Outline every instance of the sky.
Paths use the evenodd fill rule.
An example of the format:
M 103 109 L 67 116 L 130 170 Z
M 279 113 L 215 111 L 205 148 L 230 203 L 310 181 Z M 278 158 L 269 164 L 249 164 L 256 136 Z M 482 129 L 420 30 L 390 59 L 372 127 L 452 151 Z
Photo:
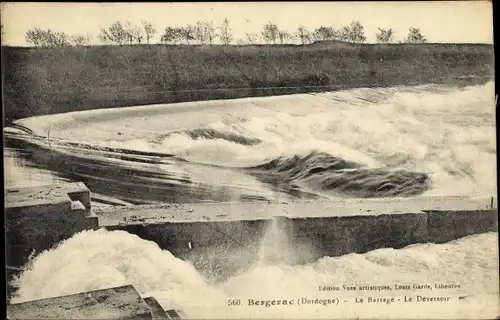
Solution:
M 395 32 L 396 40 L 402 40 L 406 37 L 409 27 L 417 27 L 430 43 L 493 43 L 493 18 L 491 1 L 428 1 L 408 2 L 247 2 L 149 3 L 57 3 L 2 2 L 1 19 L 4 31 L 2 40 L 6 45 L 19 46 L 26 46 L 25 33 L 31 28 L 37 27 L 71 34 L 91 35 L 97 43 L 100 28 L 108 26 L 118 20 L 124 22 L 128 21 L 140 25 L 142 19 L 152 22 L 159 31 L 153 42 L 158 42 L 162 31 L 168 26 L 183 26 L 205 20 L 213 21 L 217 27 L 225 17 L 229 19 L 234 39 L 244 38 L 246 32 L 260 33 L 263 26 L 270 21 L 282 29 L 294 32 L 300 24 L 312 30 L 322 25 L 340 28 L 354 20 L 360 21 L 364 28 L 367 42 L 374 42 L 377 28 L 392 28 Z

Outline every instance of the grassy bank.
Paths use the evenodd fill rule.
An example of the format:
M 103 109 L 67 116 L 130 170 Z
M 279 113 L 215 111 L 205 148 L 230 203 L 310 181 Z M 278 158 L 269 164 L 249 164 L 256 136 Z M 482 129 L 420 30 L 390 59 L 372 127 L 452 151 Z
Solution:
M 27 48 L 3 47 L 4 89 L 4 113 L 5 125 L 13 120 L 30 116 L 80 110 L 154 103 L 231 98 L 292 93 L 351 87 L 409 85 L 428 83 L 464 83 L 458 77 L 474 75 L 483 81 L 493 78 L 493 45 L 409 44 L 377 45 L 358 45 L 335 42 L 299 46 L 293 45 L 269 46 L 178 46 L 156 45 L 112 46 L 54 48 Z M 288 87 L 304 87 L 299 89 Z

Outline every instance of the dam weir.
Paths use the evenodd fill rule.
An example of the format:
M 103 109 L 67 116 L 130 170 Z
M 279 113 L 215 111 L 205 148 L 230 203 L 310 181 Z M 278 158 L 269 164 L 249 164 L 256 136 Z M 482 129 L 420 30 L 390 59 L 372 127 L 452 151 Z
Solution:
M 418 243 L 443 243 L 471 235 L 498 231 L 497 215 L 498 207 L 497 197 L 447 197 L 376 199 L 343 199 L 335 201 L 310 201 L 176 204 L 140 206 L 119 206 L 97 211 L 92 208 L 91 191 L 82 183 L 63 183 L 36 187 L 6 189 L 7 265 L 11 275 L 22 271 L 33 255 L 52 248 L 81 231 L 103 228 L 111 231 L 120 230 L 154 242 L 180 259 L 191 261 L 196 268 L 214 281 L 220 281 L 257 263 L 305 264 L 326 256 L 337 256 L 353 253 L 362 253 L 381 248 L 399 248 Z M 103 304 L 105 309 L 113 307 L 104 301 L 120 301 L 137 305 L 127 309 L 130 313 L 117 313 L 118 318 L 135 317 L 152 319 L 163 313 L 151 299 L 140 298 L 131 285 L 87 294 L 91 296 L 114 295 L 114 299 L 95 299 L 88 305 Z M 9 305 L 8 310 L 15 317 L 40 316 L 63 305 L 73 312 L 62 315 L 88 315 L 90 311 L 73 311 L 71 304 L 86 298 L 83 294 Z M 175 311 L 168 310 L 172 318 L 180 317 Z M 210 270 L 203 268 L 208 264 L 214 267 Z M 11 287 L 9 295 L 16 289 Z

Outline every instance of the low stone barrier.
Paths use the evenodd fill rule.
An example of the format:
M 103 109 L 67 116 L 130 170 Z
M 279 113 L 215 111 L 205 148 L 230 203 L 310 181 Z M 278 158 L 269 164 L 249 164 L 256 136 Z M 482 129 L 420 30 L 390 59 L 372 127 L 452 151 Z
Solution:
M 37 300 L 8 305 L 7 311 L 9 319 L 181 319 L 177 311 L 173 310 L 165 311 L 157 301 L 152 297 L 142 299 L 140 295 L 132 285 L 122 286 L 74 294 L 70 295 Z

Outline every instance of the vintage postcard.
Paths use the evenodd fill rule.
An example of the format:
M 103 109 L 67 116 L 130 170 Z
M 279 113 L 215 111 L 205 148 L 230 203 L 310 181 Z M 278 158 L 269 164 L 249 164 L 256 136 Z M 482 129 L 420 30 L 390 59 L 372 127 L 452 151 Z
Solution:
M 414 1 L 408 2 L 48 3 L 3 2 L 1 7 L 4 168 L 7 289 L 7 318 L 12 319 L 463 319 L 492 319 L 500 317 L 494 56 L 492 1 Z

